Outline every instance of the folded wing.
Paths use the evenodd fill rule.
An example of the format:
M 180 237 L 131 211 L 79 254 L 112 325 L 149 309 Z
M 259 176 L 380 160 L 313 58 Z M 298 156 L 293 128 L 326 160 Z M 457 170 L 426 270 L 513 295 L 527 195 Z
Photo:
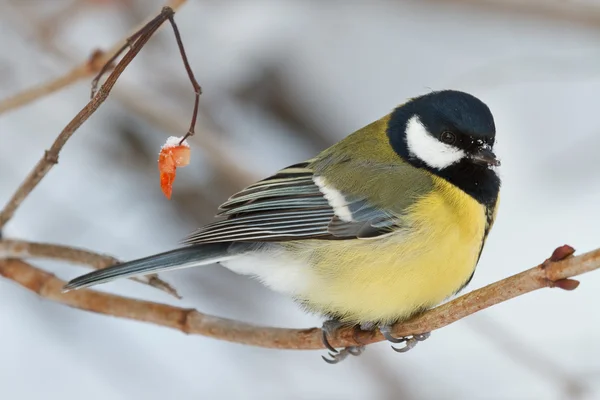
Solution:
M 221 205 L 219 214 L 223 219 L 200 228 L 185 240 L 186 244 L 245 241 L 249 242 L 297 240 L 306 239 L 339 240 L 344 239 L 371 238 L 390 233 L 398 225 L 398 220 L 384 211 L 371 206 L 365 199 L 357 198 L 340 192 L 320 177 L 315 175 L 309 161 L 287 167 L 274 175 L 256 183 L 233 195 L 228 201 Z

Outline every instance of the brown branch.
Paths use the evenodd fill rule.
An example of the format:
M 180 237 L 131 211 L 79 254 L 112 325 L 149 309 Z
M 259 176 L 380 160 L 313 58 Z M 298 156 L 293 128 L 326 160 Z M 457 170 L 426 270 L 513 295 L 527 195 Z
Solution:
M 195 99 L 192 116 L 189 128 L 186 134 L 182 138 L 179 143 L 181 145 L 186 139 L 195 134 L 195 127 L 199 109 L 199 99 L 201 92 L 202 94 L 201 88 L 196 79 L 190 66 L 181 37 L 179 30 L 172 15 L 168 17 L 173 30 L 180 53 L 186 72 L 194 90 L 195 95 Z
M 521 0 L 427 0 L 428 2 L 464 6 L 482 9 L 493 12 L 503 12 L 515 14 L 522 16 L 528 16 L 536 18 L 542 18 L 560 22 L 562 21 L 597 28 L 600 22 L 600 7 L 590 2 L 579 2 L 552 0 L 529 0 L 525 1 Z
M 290 349 L 323 349 L 320 328 L 300 329 L 288 329 L 257 326 L 241 322 L 204 314 L 192 309 L 186 309 L 84 289 L 72 292 L 61 293 L 65 282 L 20 260 L 0 260 L 0 275 L 13 281 L 47 299 L 76 308 L 108 315 L 146 322 L 175 329 L 188 334 L 196 334 L 233 342 L 269 348 Z M 547 287 L 556 287 L 573 290 L 577 282 L 567 278 L 600 268 L 600 249 L 575 257 L 569 257 L 574 250 L 568 246 L 562 246 L 555 251 L 551 258 L 540 265 L 462 296 L 452 301 L 428 311 L 406 322 L 394 326 L 393 333 L 398 336 L 404 336 L 432 331 L 443 327 L 481 310 L 535 290 Z M 379 332 L 356 331 L 352 326 L 338 330 L 329 339 L 332 346 L 341 347 L 356 345 L 356 340 L 365 345 L 384 340 Z
M 167 112 L 160 105 L 140 100 L 150 98 L 152 95 L 134 86 L 121 83 L 122 86 L 115 87 L 111 93 L 111 97 L 129 110 L 138 114 L 151 124 L 167 132 L 172 136 L 181 136 L 181 132 L 185 132 L 193 122 L 186 126 L 183 116 L 179 116 L 175 111 L 171 110 Z M 252 173 L 246 168 L 239 167 L 237 162 L 233 162 L 234 158 L 222 139 L 215 130 L 215 126 L 206 126 L 206 122 L 211 118 L 205 112 L 202 119 L 203 125 L 202 140 L 196 140 L 197 144 L 203 148 L 205 157 L 209 160 L 210 165 L 217 171 L 218 175 L 231 184 L 232 190 L 237 190 L 261 178 Z M 48 38 L 39 28 L 35 33 L 37 39 L 51 54 L 60 59 L 72 60 L 74 56 L 64 51 L 52 43 L 48 43 Z M 33 19 L 29 17 L 23 22 L 35 25 Z M 104 54 L 101 61 L 108 60 Z M 88 73 L 88 77 L 94 76 L 92 73 Z M 170 2 L 172 7 L 177 2 Z M 0 110 L 3 102 L 0 100 Z M 179 5 L 184 4 L 183 0 Z
M 74 68 L 62 76 L 26 90 L 0 101 L 0 114 L 13 110 L 51 94 L 76 82 L 97 73 L 104 63 L 103 60 L 105 58 L 104 54 L 100 50 L 93 52 L 86 62 Z
M 92 77 L 100 72 L 104 66 L 112 64 L 111 62 L 123 47 L 128 45 L 129 36 L 121 40 L 108 50 L 104 52 L 98 50 L 93 53 L 90 58 L 64 75 L 48 82 L 42 84 L 23 91 L 1 101 L 0 102 L 0 115 L 11 110 L 21 107 L 41 98 L 67 87 L 81 80 Z M 169 0 L 165 6 L 175 10 L 181 7 L 188 0 Z M 149 21 L 146 21 L 134 29 L 132 34 L 147 25 Z
M 0 259 L 18 258 L 23 259 L 37 258 L 59 260 L 77 264 L 81 264 L 89 266 L 95 269 L 101 269 L 121 262 L 117 259 L 110 256 L 96 253 L 86 250 L 72 247 L 43 243 L 30 242 L 26 241 L 5 239 L 0 241 Z M 145 284 L 163 291 L 178 298 L 181 298 L 172 286 L 158 278 L 159 277 L 155 274 L 145 276 L 132 278 L 132 280 Z
M 106 99 L 122 73 L 166 19 L 170 21 L 175 10 L 165 6 L 159 15 L 153 19 L 139 31 L 135 33 L 135 41 L 130 45 L 130 49 L 117 64 L 99 90 L 83 109 L 72 119 L 58 136 L 50 148 L 39 161 L 14 194 L 0 213 L 0 230 L 12 217 L 20 205 L 54 165 L 58 163 L 59 152 L 74 133 L 100 106 Z

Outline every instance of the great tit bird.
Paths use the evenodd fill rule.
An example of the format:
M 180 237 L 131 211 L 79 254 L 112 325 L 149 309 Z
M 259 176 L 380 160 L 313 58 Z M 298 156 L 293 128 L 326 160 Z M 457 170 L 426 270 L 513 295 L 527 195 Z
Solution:
M 338 362 L 349 354 L 356 355 L 363 349 L 354 347 L 337 351 L 327 343 L 327 334 L 341 325 L 359 325 L 361 329 L 379 329 L 389 341 L 406 345 L 396 351 L 406 351 L 429 335 L 394 338 L 389 326 L 437 305 L 464 288 L 472 278 L 497 210 L 501 182 L 496 170 L 500 163 L 494 154 L 495 122 L 488 106 L 471 94 L 444 89 L 410 99 L 386 116 L 360 129 L 309 160 L 289 166 L 233 195 L 219 208 L 221 220 L 208 224 L 189 236 L 181 248 L 88 273 L 69 282 L 64 290 L 81 288 L 121 278 L 218 263 L 235 272 L 255 277 L 268 287 L 291 296 L 307 309 L 329 318 L 323 325 L 323 343 L 331 350 L 329 362 Z

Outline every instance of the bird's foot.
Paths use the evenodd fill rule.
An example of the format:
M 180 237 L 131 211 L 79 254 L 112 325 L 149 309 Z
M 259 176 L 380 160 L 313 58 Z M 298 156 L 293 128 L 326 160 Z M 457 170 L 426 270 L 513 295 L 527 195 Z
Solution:
M 364 351 L 365 347 L 363 346 L 349 346 L 351 347 L 346 347 L 340 350 L 336 350 L 335 353 L 330 351 L 328 354 L 329 358 L 322 355 L 322 359 L 326 362 L 330 364 L 336 364 L 344 360 L 348 355 L 359 356 Z
M 322 356 L 324 361 L 330 364 L 336 364 L 344 360 L 348 355 L 359 356 L 364 351 L 365 347 L 363 346 L 351 346 L 338 350 L 329 343 L 327 336 L 331 334 L 341 327 L 346 325 L 336 320 L 328 320 L 323 323 L 322 328 L 322 341 L 325 347 L 330 351 L 328 354 L 329 358 Z
M 431 333 L 429 332 L 401 337 L 394 337 L 391 333 L 391 325 L 382 325 L 378 327 L 385 339 L 392 343 L 406 343 L 403 347 L 399 348 L 391 346 L 393 350 L 400 353 L 404 353 L 414 348 L 417 344 L 417 343 L 425 340 L 430 337 Z

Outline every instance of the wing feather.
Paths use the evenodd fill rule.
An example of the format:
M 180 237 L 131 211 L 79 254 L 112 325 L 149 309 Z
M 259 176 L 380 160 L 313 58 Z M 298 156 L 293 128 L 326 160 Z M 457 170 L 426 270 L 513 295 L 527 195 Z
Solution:
M 274 175 L 251 185 L 232 196 L 220 206 L 218 215 L 225 218 L 200 228 L 185 240 L 185 244 L 209 243 L 231 241 L 279 241 L 305 239 L 309 238 L 322 239 L 370 238 L 391 232 L 398 223 L 397 219 L 387 213 L 369 205 L 366 200 L 339 193 L 332 187 L 326 187 L 327 194 L 336 193 L 336 204 L 332 204 L 323 193 L 323 188 L 315 183 L 315 175 L 310 166 L 310 161 L 285 168 Z M 342 220 L 335 210 L 341 203 L 351 214 Z

